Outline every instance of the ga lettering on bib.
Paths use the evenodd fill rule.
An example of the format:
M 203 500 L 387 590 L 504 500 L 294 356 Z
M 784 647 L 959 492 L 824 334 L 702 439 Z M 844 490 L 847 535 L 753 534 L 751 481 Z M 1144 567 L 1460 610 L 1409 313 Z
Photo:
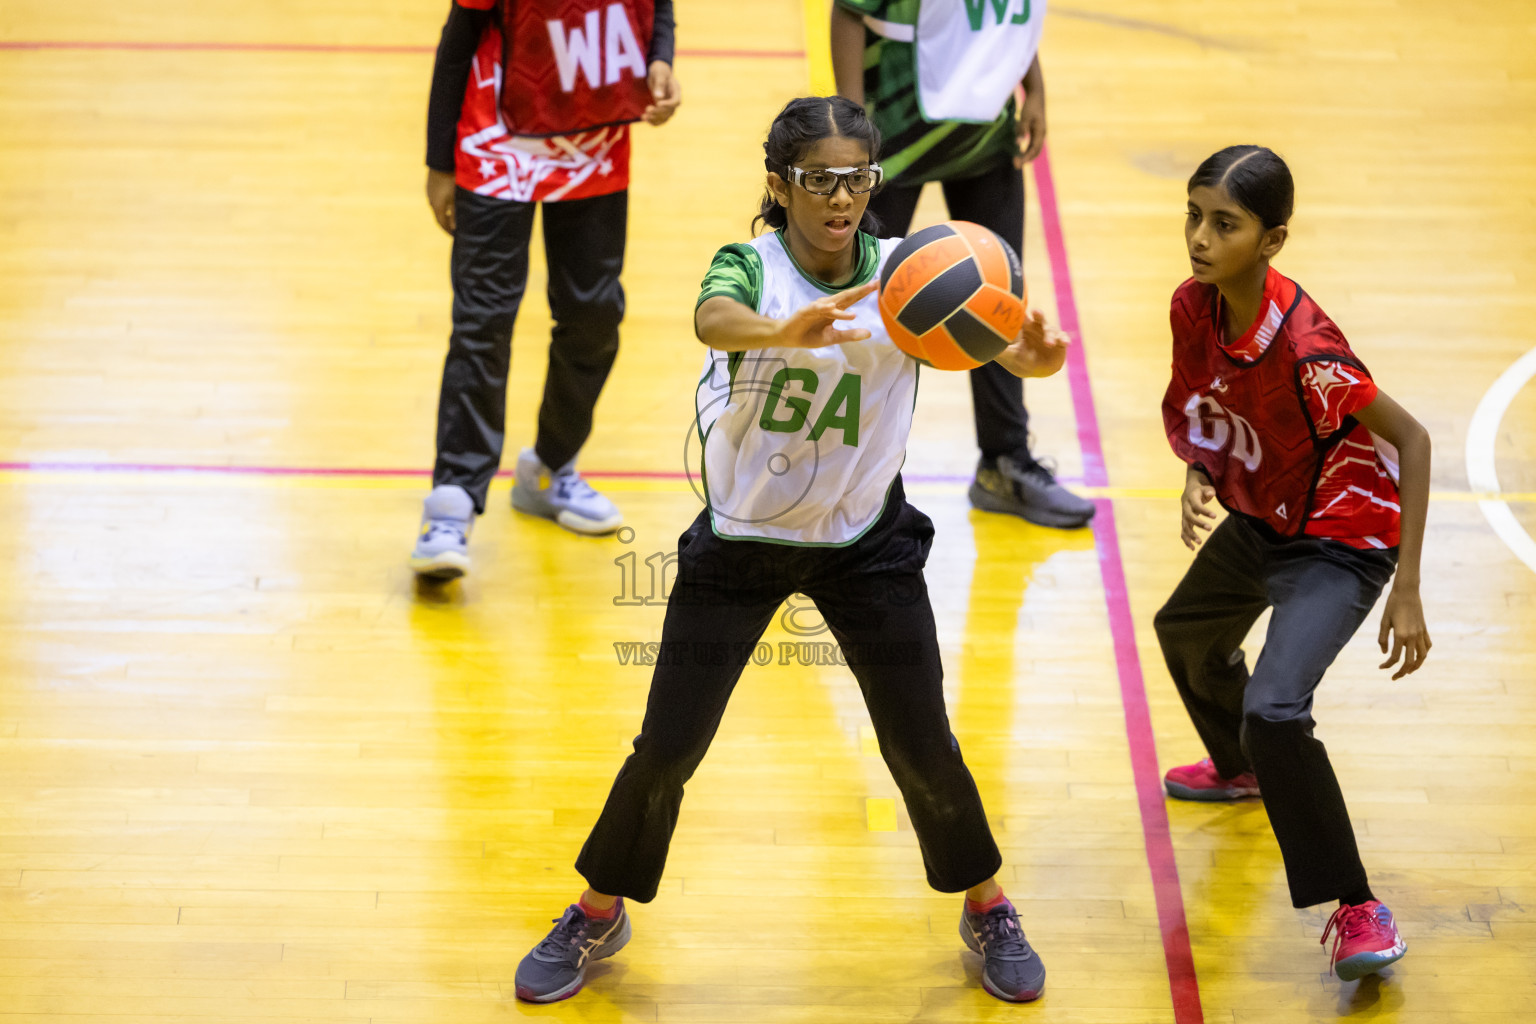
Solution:
M 801 545 L 843 546 L 854 542 L 877 521 L 904 459 L 916 394 L 918 364 L 889 341 L 873 293 L 849 307 L 856 320 L 840 326 L 869 329 L 869 340 L 814 348 L 764 348 L 732 353 L 708 351 L 696 391 L 696 423 L 704 494 L 716 536 Z M 718 295 L 729 297 L 768 317 L 781 318 L 822 297 L 875 278 L 900 239 L 879 240 L 859 232 L 854 280 L 836 287 L 817 280 L 799 267 L 779 231 L 721 249 L 707 274 L 699 301 Z

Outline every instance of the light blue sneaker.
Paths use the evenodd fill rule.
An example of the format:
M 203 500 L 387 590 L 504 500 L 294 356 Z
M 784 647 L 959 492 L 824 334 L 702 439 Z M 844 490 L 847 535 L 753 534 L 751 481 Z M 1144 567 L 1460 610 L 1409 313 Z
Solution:
M 1012 1002 L 1026 1002 L 1035 1000 L 1043 993 L 1046 969 L 1027 941 L 1014 907 L 1005 901 L 985 913 L 972 913 L 968 906 L 963 910 L 960 926 L 960 934 L 967 947 L 984 957 L 982 984 L 988 993 L 999 999 Z
M 538 1003 L 554 1002 L 575 995 L 584 984 L 586 968 L 591 962 L 609 957 L 618 952 L 630 939 L 632 929 L 621 898 L 617 903 L 617 914 L 609 920 L 595 920 L 588 917 L 578 905 L 570 905 L 550 932 L 518 965 L 515 978 L 515 993 L 518 999 Z
M 611 501 L 596 491 L 576 472 L 574 459 L 558 470 L 551 470 L 540 461 L 532 448 L 522 450 L 517 463 L 511 501 L 514 508 L 522 512 L 551 519 L 573 532 L 592 535 L 612 533 L 623 523 L 623 516 Z
M 418 539 L 410 558 L 410 568 L 420 576 L 438 580 L 450 580 L 463 576 L 471 567 L 466 545 L 475 517 L 474 501 L 463 488 L 445 483 L 434 488 L 425 501 Z

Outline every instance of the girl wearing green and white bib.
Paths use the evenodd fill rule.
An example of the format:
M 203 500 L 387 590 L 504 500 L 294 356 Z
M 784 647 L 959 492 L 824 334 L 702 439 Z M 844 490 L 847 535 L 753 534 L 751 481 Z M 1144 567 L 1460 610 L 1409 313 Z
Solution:
M 1023 257 L 1026 193 L 1022 167 L 1042 152 L 1046 131 L 1045 83 L 1039 53 L 1047 0 L 845 0 L 834 0 L 830 28 L 832 65 L 838 93 L 865 105 L 883 137 L 885 186 L 869 205 L 885 231 L 898 236 L 907 234 L 926 183 L 940 183 L 949 217 L 977 223 L 997 233 Z M 967 496 L 978 510 L 1015 515 L 1037 525 L 1066 529 L 1083 527 L 1092 519 L 1096 506 L 1057 482 L 1051 461 L 1035 458 L 1023 382 L 997 364 L 985 364 L 969 372 L 976 440 L 980 458 Z
M 777 117 L 765 144 L 768 192 L 759 219 L 775 231 L 717 253 L 696 306 L 695 329 L 710 351 L 697 391 L 707 507 L 679 540 L 677 571 L 641 732 L 575 865 L 591 886 L 517 968 L 517 996 L 540 1003 L 571 996 L 582 986 L 587 963 L 614 954 L 631 936 L 623 897 L 648 903 L 656 894 L 686 783 L 709 747 L 736 682 L 781 603 L 797 592 L 813 599 L 860 685 L 884 757 L 900 789 L 918 838 L 929 884 L 939 891 L 967 893 L 960 931 L 967 946 L 984 956 L 983 986 L 1010 1002 L 1037 998 L 1045 973 L 994 877 L 1002 862 L 975 786 L 948 726 L 935 624 L 922 571 L 934 535 L 931 521 L 905 501 L 900 475 L 916 390 L 917 363 L 894 346 L 883 328 L 874 297 L 882 264 L 895 245 L 860 230 L 871 193 L 880 181 L 878 132 L 857 103 L 835 97 L 794 100 Z M 1065 358 L 1065 339 L 1036 313 L 997 361 L 1019 377 L 1054 374 Z

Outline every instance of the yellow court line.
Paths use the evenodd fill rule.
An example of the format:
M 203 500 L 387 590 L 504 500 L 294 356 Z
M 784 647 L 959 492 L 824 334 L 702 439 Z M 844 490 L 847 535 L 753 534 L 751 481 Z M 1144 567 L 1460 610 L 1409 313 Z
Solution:
M 835 80 L 833 75 L 830 42 L 830 26 L 831 6 L 828 0 L 803 0 L 803 18 L 804 46 L 808 67 L 809 84 L 811 95 L 828 96 L 836 92 Z
M 866 813 L 868 830 L 874 832 L 893 832 L 897 830 L 897 823 L 895 807 L 893 798 L 870 797 L 866 799 Z

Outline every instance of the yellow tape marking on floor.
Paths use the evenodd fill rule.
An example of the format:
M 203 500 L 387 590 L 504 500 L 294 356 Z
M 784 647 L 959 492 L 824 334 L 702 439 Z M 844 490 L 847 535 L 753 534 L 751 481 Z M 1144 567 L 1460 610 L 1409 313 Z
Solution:
M 895 832 L 897 827 L 895 806 L 893 798 L 878 798 L 872 797 L 866 799 L 866 810 L 868 829 L 873 832 Z

